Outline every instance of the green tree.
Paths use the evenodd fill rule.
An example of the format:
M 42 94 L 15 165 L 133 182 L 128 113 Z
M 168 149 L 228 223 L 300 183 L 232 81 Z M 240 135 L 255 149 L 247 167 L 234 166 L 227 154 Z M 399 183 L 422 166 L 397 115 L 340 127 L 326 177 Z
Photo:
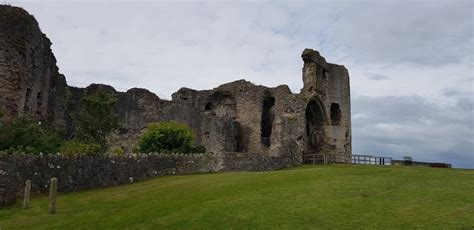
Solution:
M 78 140 L 87 143 L 95 143 L 101 146 L 102 151 L 105 151 L 107 147 L 106 140 L 106 136 L 111 132 L 118 127 L 119 120 L 117 115 L 114 112 L 115 104 L 117 100 L 116 97 L 99 89 L 98 91 L 81 99 L 81 110 L 74 116 L 77 127 L 76 136 Z
M 192 153 L 205 152 L 205 148 L 201 146 L 191 147 L 194 140 L 195 135 L 189 126 L 179 123 L 175 121 L 164 121 L 166 122 L 155 123 L 151 123 L 147 128 L 144 133 L 140 136 L 139 141 L 137 148 L 139 152 L 146 153 L 154 152 L 161 153 L 171 153 L 175 152 L 186 153 Z
M 26 153 L 30 154 L 49 153 L 57 153 L 61 145 L 64 141 L 59 132 L 52 128 L 52 126 L 31 118 L 17 118 L 10 122 L 4 124 L 0 124 L 0 151 L 5 151 L 11 153 Z

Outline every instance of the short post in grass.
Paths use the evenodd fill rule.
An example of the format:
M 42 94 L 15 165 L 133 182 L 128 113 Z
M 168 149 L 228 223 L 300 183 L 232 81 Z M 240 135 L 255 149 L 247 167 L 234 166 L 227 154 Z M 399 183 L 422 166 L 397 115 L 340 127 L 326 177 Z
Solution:
M 57 178 L 51 178 L 50 183 L 50 189 L 49 204 L 49 208 L 48 213 L 51 214 L 55 214 L 56 212 L 56 205 L 57 187 Z
M 24 199 L 23 202 L 23 208 L 25 208 L 25 209 L 29 207 L 30 199 L 31 184 L 31 180 L 27 180 L 25 183 Z

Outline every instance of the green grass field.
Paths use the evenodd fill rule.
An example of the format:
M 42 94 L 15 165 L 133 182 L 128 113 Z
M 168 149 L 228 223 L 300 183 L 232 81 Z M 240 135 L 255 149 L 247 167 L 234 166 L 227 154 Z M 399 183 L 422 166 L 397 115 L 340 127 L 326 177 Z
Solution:
M 328 166 L 304 166 L 291 169 L 269 172 L 249 172 L 223 173 L 161 177 L 124 186 L 65 194 L 58 196 L 58 213 L 54 215 L 47 215 L 47 197 L 32 198 L 32 208 L 24 210 L 18 205 L 0 210 L 0 230 L 17 229 L 173 229 L 315 229 L 409 229 L 415 228 L 432 229 L 472 229 L 474 225 L 474 170 L 421 168 L 413 167 L 391 167 L 340 165 Z

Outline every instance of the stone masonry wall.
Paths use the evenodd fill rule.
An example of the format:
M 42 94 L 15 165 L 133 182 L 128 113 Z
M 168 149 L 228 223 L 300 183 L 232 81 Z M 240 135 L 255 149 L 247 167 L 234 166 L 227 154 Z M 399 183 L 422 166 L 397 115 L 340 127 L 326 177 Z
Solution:
M 281 157 L 271 157 L 255 154 L 227 152 L 224 158 L 214 154 L 146 154 L 123 156 L 100 155 L 88 156 L 67 156 L 47 155 L 43 156 L 23 155 L 0 155 L 0 207 L 13 204 L 18 197 L 22 197 L 25 180 L 32 180 L 32 194 L 46 193 L 49 188 L 49 180 L 53 177 L 58 178 L 58 192 L 69 192 L 95 188 L 114 186 L 139 181 L 147 178 L 164 175 L 204 173 L 223 171 L 263 171 L 274 170 L 294 166 L 299 164 L 297 159 Z
M 300 164 L 300 160 L 297 158 L 286 157 L 268 156 L 263 156 L 259 154 L 252 153 L 232 152 L 225 152 L 223 159 L 223 164 L 222 171 L 267 171 L 281 169 L 295 166 Z
M 304 62 L 303 73 L 303 78 L 304 86 L 300 93 L 300 96 L 307 106 L 306 107 L 305 117 L 306 123 L 304 139 L 304 149 L 303 154 L 319 153 L 332 154 L 351 154 L 352 148 L 350 90 L 349 74 L 345 66 L 328 63 L 317 51 L 310 49 L 305 49 L 302 54 L 302 58 Z
M 142 155 L 120 156 L 99 155 L 91 156 L 77 156 L 73 157 L 63 156 L 52 156 L 48 155 L 44 156 L 20 155 L 0 155 L 0 206 L 13 203 L 16 197 L 22 196 L 23 188 L 26 180 L 32 180 L 32 193 L 44 193 L 48 191 L 50 178 L 54 177 L 58 178 L 58 188 L 59 192 L 66 192 L 77 191 L 94 188 L 106 187 L 129 183 L 160 175 L 186 174 L 216 172 L 220 169 L 221 164 L 214 154 L 188 154 L 190 155 L 176 154 L 169 155 L 163 154 L 144 154 Z
M 35 18 L 21 8 L 2 5 L 0 5 L 0 112 L 4 113 L 4 119 L 7 120 L 19 116 L 35 116 L 44 119 L 54 120 L 56 125 L 60 126 L 64 126 L 64 91 L 66 83 L 63 75 L 59 74 L 56 64 L 56 60 L 51 50 L 51 42 L 41 31 Z

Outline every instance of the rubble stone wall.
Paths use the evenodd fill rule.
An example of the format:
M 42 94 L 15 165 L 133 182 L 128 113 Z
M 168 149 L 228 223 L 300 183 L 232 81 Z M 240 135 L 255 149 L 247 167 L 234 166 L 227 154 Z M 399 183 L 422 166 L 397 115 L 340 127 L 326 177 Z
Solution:
M 51 50 L 51 42 L 40 30 L 37 22 L 32 15 L 20 8 L 2 5 L 0 8 L 0 112 L 4 113 L 3 120 L 8 120 L 15 117 L 24 115 L 42 117 L 47 117 L 48 119 L 55 120 L 55 125 L 64 126 L 64 92 L 66 84 L 64 76 L 59 73 L 56 64 L 56 60 Z
M 281 169 L 295 166 L 301 164 L 299 159 L 288 157 L 266 156 L 259 154 L 252 153 L 232 152 L 226 152 L 223 156 L 223 164 L 222 171 L 268 171 Z
M 0 206 L 9 204 L 14 202 L 15 198 L 22 196 L 22 191 L 26 180 L 32 180 L 32 193 L 44 193 L 48 191 L 50 178 L 54 177 L 58 178 L 58 191 L 64 192 L 78 191 L 88 189 L 113 186 L 145 179 L 150 177 L 162 175 L 185 174 L 217 172 L 221 166 L 215 155 L 211 154 L 174 154 L 170 155 L 164 154 L 144 154 L 142 155 L 118 156 L 101 155 L 89 156 L 77 156 L 73 157 L 63 156 L 0 155 L 0 191 L 1 201 Z
M 302 54 L 302 58 L 304 62 L 303 73 L 303 78 L 304 86 L 300 93 L 302 100 L 307 104 L 305 114 L 306 125 L 304 139 L 304 148 L 303 153 L 346 154 L 352 153 L 351 114 L 349 76 L 347 69 L 343 66 L 329 63 L 316 51 L 311 49 L 305 49 Z M 311 119 L 307 118 L 308 111 L 313 115 Z M 318 106 L 309 106 L 314 104 Z
M 256 154 L 230 152 L 221 157 L 216 154 L 145 154 L 122 156 L 101 155 L 85 156 L 65 156 L 47 155 L 43 156 L 23 155 L 0 155 L 0 207 L 13 204 L 18 197 L 22 197 L 26 179 L 32 181 L 32 194 L 48 193 L 50 179 L 54 177 L 58 178 L 58 192 L 70 192 L 96 188 L 107 187 L 130 183 L 153 177 L 165 175 L 186 174 L 205 173 L 223 171 L 261 171 L 274 170 L 297 165 L 299 163 L 291 158 L 273 157 L 263 156 Z

